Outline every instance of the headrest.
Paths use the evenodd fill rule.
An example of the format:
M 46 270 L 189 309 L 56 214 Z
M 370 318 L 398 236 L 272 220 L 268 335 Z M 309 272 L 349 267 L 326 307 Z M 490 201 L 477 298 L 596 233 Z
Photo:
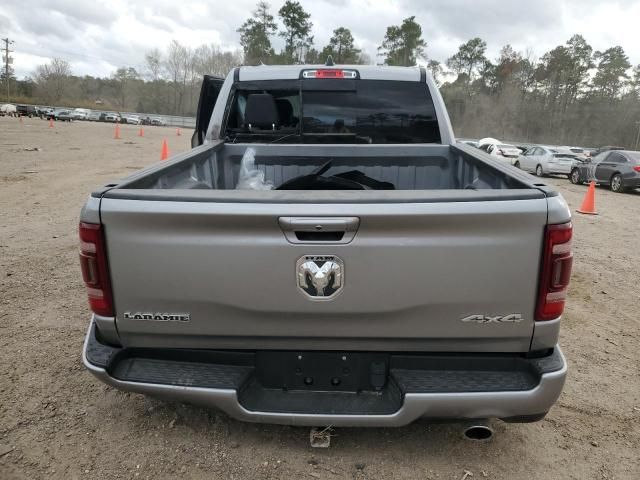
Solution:
M 250 94 L 248 97 L 245 112 L 245 122 L 250 128 L 267 129 L 271 130 L 278 127 L 279 123 L 278 118 L 278 112 L 273 94 Z

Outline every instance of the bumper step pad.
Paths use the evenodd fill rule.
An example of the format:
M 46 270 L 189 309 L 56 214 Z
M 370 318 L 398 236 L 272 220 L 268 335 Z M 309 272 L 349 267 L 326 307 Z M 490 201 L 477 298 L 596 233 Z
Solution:
M 184 386 L 193 386 L 205 388 L 232 389 L 239 389 L 252 371 L 254 367 L 230 365 L 221 365 L 165 360 L 149 358 L 127 358 L 117 363 L 110 374 L 115 378 L 125 381 Z
M 528 390 L 534 388 L 538 383 L 538 379 L 531 372 L 523 371 L 467 371 L 461 370 L 441 371 L 393 369 L 392 374 L 405 393 L 440 393 L 499 391 L 509 391 Z

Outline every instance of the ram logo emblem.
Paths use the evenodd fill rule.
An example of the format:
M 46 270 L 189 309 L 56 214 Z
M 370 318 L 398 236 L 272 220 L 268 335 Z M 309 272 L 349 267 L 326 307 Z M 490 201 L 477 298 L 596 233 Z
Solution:
M 344 287 L 344 264 L 342 260 L 335 256 L 331 256 L 305 255 L 298 260 L 296 264 L 296 269 L 297 285 L 299 289 L 314 300 L 327 300 L 332 298 Z
M 482 315 L 472 315 L 462 318 L 461 321 L 466 323 L 470 322 L 484 324 L 499 323 L 517 323 L 522 321 L 523 319 L 521 314 L 509 314 L 507 315 L 498 315 L 494 316 Z

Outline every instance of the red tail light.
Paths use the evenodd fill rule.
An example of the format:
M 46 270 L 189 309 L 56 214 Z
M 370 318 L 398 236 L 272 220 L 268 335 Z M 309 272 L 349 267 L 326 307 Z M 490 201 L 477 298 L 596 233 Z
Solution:
M 80 245 L 80 261 L 83 279 L 87 289 L 90 308 L 96 314 L 102 316 L 113 316 L 114 314 L 111 288 L 106 253 L 103 228 L 101 224 L 93 224 L 81 222 L 79 227 Z
M 636 166 L 634 166 L 633 169 L 634 171 L 639 172 L 640 172 L 640 165 Z
M 566 295 L 570 279 L 573 258 L 572 251 L 572 224 L 568 223 L 556 225 L 547 225 L 545 233 L 543 259 L 540 279 L 538 300 L 536 308 L 535 320 L 540 321 L 551 320 L 559 317 L 564 310 Z

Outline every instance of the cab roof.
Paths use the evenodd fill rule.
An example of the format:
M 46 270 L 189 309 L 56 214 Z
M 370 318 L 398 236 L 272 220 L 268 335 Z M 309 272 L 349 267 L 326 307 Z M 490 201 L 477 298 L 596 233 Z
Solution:
M 413 67 L 380 66 L 366 65 L 335 65 L 331 66 L 323 65 L 279 65 L 273 66 L 262 65 L 258 66 L 245 66 L 239 67 L 239 72 L 238 81 L 245 81 L 280 80 L 299 79 L 302 71 L 307 70 L 327 69 L 332 70 L 355 70 L 359 73 L 360 79 L 371 80 L 416 81 L 420 81 L 421 77 L 421 67 Z

